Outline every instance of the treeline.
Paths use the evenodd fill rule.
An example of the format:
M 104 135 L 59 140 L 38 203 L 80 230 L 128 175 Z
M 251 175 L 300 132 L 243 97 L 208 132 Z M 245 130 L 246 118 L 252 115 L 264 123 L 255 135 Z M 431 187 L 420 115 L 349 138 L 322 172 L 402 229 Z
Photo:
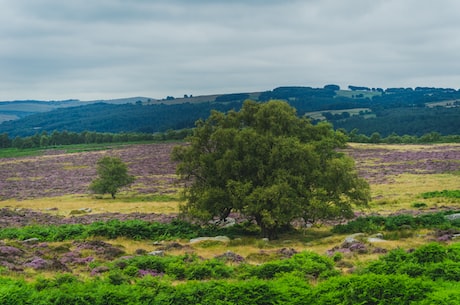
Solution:
M 102 133 L 85 131 L 80 133 L 64 131 L 53 131 L 50 135 L 45 131 L 26 137 L 18 137 L 10 138 L 7 133 L 0 134 L 0 148 L 15 148 L 19 149 L 38 148 L 44 148 L 64 145 L 85 144 L 127 143 L 132 142 L 155 141 L 182 140 L 187 138 L 192 133 L 192 129 L 184 129 L 180 130 L 169 130 L 165 132 L 153 133 Z M 347 136 L 349 142 L 362 143 L 370 143 L 377 144 L 381 143 L 390 144 L 412 144 L 435 143 L 460 143 L 460 135 L 450 135 L 444 136 L 436 132 L 431 132 L 419 137 L 411 135 L 405 135 L 401 136 L 394 133 L 386 137 L 382 137 L 381 133 L 375 132 L 369 136 L 360 133 L 355 129 L 348 133 L 347 130 L 340 130 Z
M 406 107 L 400 108 L 376 109 L 369 113 L 362 115 L 351 115 L 347 116 L 345 112 L 340 115 L 328 115 L 328 121 L 332 123 L 335 128 L 342 128 L 348 131 L 355 129 L 359 129 L 359 132 L 368 136 L 375 132 L 379 133 L 385 137 L 395 133 L 401 135 L 421 136 L 428 133 L 435 132 L 445 135 L 455 135 L 459 134 L 460 126 L 460 107 L 436 107 L 432 108 L 426 107 Z M 368 117 L 370 113 L 371 117 Z
M 45 131 L 36 134 L 32 136 L 22 137 L 17 136 L 13 138 L 10 138 L 7 133 L 0 134 L 0 148 L 15 148 L 19 149 L 36 148 L 44 148 L 64 145 L 83 144 L 97 144 L 133 142 L 152 141 L 181 140 L 191 134 L 191 129 L 184 129 L 180 130 L 169 130 L 165 132 L 151 133 L 104 133 L 85 131 L 80 133 L 65 131 L 54 131 L 50 134 Z
M 378 132 L 374 132 L 369 136 L 359 133 L 357 129 L 355 129 L 348 133 L 344 130 L 342 130 L 348 137 L 348 142 L 363 143 L 369 143 L 378 144 L 382 143 L 387 144 L 414 144 L 437 143 L 460 143 L 460 135 L 448 135 L 444 136 L 437 132 L 431 132 L 423 135 L 419 137 L 412 135 L 405 135 L 401 136 L 395 133 L 393 133 L 385 137 L 384 137 Z

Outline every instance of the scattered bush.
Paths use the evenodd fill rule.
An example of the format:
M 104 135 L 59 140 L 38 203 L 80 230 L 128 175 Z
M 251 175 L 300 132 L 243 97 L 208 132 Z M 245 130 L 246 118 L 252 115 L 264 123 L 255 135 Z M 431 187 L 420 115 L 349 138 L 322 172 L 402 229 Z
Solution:
M 460 190 L 441 190 L 443 191 L 438 191 L 426 192 L 421 194 L 422 198 L 426 199 L 433 198 L 443 197 L 444 198 L 460 198 Z
M 376 216 L 358 217 L 358 218 L 345 224 L 340 224 L 333 227 L 332 232 L 341 234 L 362 233 L 376 233 L 383 230 L 394 231 L 404 229 L 436 228 L 446 229 L 452 227 L 460 227 L 460 220 L 455 220 L 451 221 L 445 218 L 445 213 L 439 212 L 437 213 L 433 213 L 416 216 L 402 214 L 388 217 Z
M 385 218 L 381 216 L 369 216 L 367 217 L 359 217 L 356 219 L 345 224 L 340 224 L 335 226 L 332 230 L 333 233 L 345 234 L 352 233 L 375 233 L 381 231 L 384 226 Z
M 414 304 L 415 301 L 423 300 L 433 289 L 432 283 L 422 279 L 417 279 L 411 278 L 406 275 L 379 275 L 370 274 L 366 275 L 345 277 L 337 277 L 320 284 L 313 292 L 306 304 L 340 304 L 344 305 L 365 304 L 377 304 L 381 305 L 390 304 L 400 305 L 407 304 Z

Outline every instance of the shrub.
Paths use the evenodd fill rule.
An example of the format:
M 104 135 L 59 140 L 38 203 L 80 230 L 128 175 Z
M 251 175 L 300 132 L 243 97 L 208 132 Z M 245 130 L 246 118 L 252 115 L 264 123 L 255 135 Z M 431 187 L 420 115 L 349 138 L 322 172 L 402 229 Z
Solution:
M 417 263 L 421 264 L 428 263 L 435 263 L 444 261 L 447 257 L 447 249 L 443 246 L 437 243 L 432 243 L 425 245 L 415 250 L 412 254 L 412 255 Z
M 410 215 L 406 215 L 402 214 L 403 215 L 399 215 L 391 217 L 387 217 L 385 221 L 385 225 L 384 228 L 391 231 L 398 230 L 405 227 L 406 228 L 414 228 L 415 226 L 415 222 L 414 217 Z
M 414 208 L 422 208 L 427 207 L 427 204 L 423 202 L 415 202 L 410 205 Z
M 332 230 L 333 233 L 345 234 L 354 233 L 375 233 L 381 231 L 385 223 L 385 218 L 381 216 L 370 216 L 366 217 L 359 217 L 356 219 L 345 224 L 336 225 Z
M 312 252 L 302 252 L 292 256 L 290 259 L 282 259 L 268 262 L 258 266 L 244 266 L 245 270 L 249 276 L 254 276 L 261 279 L 270 279 L 281 274 L 293 272 L 295 271 L 303 274 L 303 277 L 314 278 L 327 277 L 339 274 L 334 268 L 333 261 L 330 259 Z
M 441 197 L 450 198 L 460 198 L 460 190 L 441 190 L 443 191 L 438 191 L 426 192 L 421 194 L 422 198 L 426 199 L 431 198 Z
M 369 274 L 359 276 L 355 275 L 347 277 L 336 277 L 319 284 L 317 288 L 313 290 L 311 297 L 305 304 L 340 304 L 344 305 L 367 304 L 377 304 L 381 305 L 392 304 L 404 305 L 405 304 L 413 304 L 417 301 L 422 300 L 433 290 L 433 283 L 422 279 L 417 279 L 411 278 L 406 275 L 379 275 Z

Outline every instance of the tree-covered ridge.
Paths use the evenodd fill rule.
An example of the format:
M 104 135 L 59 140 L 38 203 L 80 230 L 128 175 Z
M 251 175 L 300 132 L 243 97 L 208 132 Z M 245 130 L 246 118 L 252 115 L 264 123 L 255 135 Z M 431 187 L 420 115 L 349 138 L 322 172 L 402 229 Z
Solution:
M 390 88 L 386 89 L 357 86 L 349 86 L 348 90 L 342 90 L 338 85 L 327 85 L 322 88 L 302 87 L 279 87 L 265 92 L 225 94 L 208 96 L 176 98 L 170 97 L 164 100 L 144 101 L 129 104 L 95 103 L 84 106 L 62 108 L 39 113 L 15 112 L 11 109 L 0 114 L 9 117 L 16 115 L 22 119 L 3 122 L 0 126 L 0 133 L 8 133 L 9 137 L 22 136 L 29 136 L 44 130 L 50 133 L 55 130 L 77 132 L 87 131 L 116 133 L 121 132 L 159 132 L 174 129 L 192 128 L 196 120 L 208 117 L 211 110 L 226 111 L 233 109 L 238 111 L 247 98 L 263 103 L 273 99 L 285 100 L 297 110 L 298 115 L 310 116 L 312 112 L 320 112 L 336 129 L 342 128 L 349 132 L 355 129 L 369 137 L 374 131 L 385 137 L 391 134 L 418 136 L 435 131 L 443 135 L 457 134 L 460 129 L 460 101 L 460 91 L 448 88 L 429 88 L 425 87 L 409 88 Z M 313 122 L 316 123 L 317 118 L 313 116 Z M 41 102 L 40 107 L 46 107 Z M 355 109 L 367 109 L 360 111 Z

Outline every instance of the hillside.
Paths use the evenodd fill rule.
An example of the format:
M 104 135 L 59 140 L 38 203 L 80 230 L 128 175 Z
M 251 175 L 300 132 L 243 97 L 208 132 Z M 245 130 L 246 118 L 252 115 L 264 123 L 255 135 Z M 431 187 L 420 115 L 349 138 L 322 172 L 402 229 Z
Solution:
M 262 102 L 272 99 L 286 100 L 297 109 L 298 114 L 310 116 L 314 123 L 325 119 L 332 123 L 335 128 L 342 128 L 349 132 L 356 128 L 360 134 L 370 135 L 376 132 L 385 137 L 391 134 L 420 136 L 427 133 L 436 132 L 444 135 L 457 134 L 460 129 L 460 91 L 447 88 L 391 88 L 385 89 L 350 86 L 346 91 L 335 85 L 327 85 L 322 88 L 300 87 L 280 87 L 265 92 L 241 93 L 201 96 L 185 96 L 181 98 L 168 97 L 161 100 L 140 97 L 116 100 L 83 102 L 74 100 L 59 102 L 48 102 L 28 101 L 0 103 L 0 119 L 7 120 L 0 125 L 0 133 L 8 133 L 9 137 L 22 136 L 29 136 L 42 131 L 52 132 L 53 130 L 111 132 L 159 132 L 171 129 L 192 128 L 196 120 L 208 117 L 211 110 L 226 111 L 233 109 L 238 110 L 246 98 Z
M 222 304 L 276 304 L 436 304 L 459 304 L 460 258 L 458 208 L 459 202 L 459 144 L 417 145 L 389 145 L 351 144 L 343 151 L 355 159 L 358 171 L 371 184 L 372 200 L 368 208 L 356 210 L 356 219 L 345 224 L 327 221 L 321 224 L 283 232 L 278 240 L 264 240 L 247 219 L 236 213 L 232 216 L 236 224 L 231 227 L 193 225 L 177 219 L 179 195 L 175 165 L 170 158 L 171 151 L 177 143 L 107 146 L 106 150 L 89 146 L 79 152 L 68 152 L 65 146 L 44 151 L 41 155 L 0 159 L 0 210 L 1 298 L 5 304 L 214 304 L 216 300 L 225 300 Z M 119 157 L 128 163 L 130 172 L 138 178 L 131 187 L 124 189 L 116 199 L 88 195 L 87 186 L 96 175 L 95 163 L 105 153 Z

